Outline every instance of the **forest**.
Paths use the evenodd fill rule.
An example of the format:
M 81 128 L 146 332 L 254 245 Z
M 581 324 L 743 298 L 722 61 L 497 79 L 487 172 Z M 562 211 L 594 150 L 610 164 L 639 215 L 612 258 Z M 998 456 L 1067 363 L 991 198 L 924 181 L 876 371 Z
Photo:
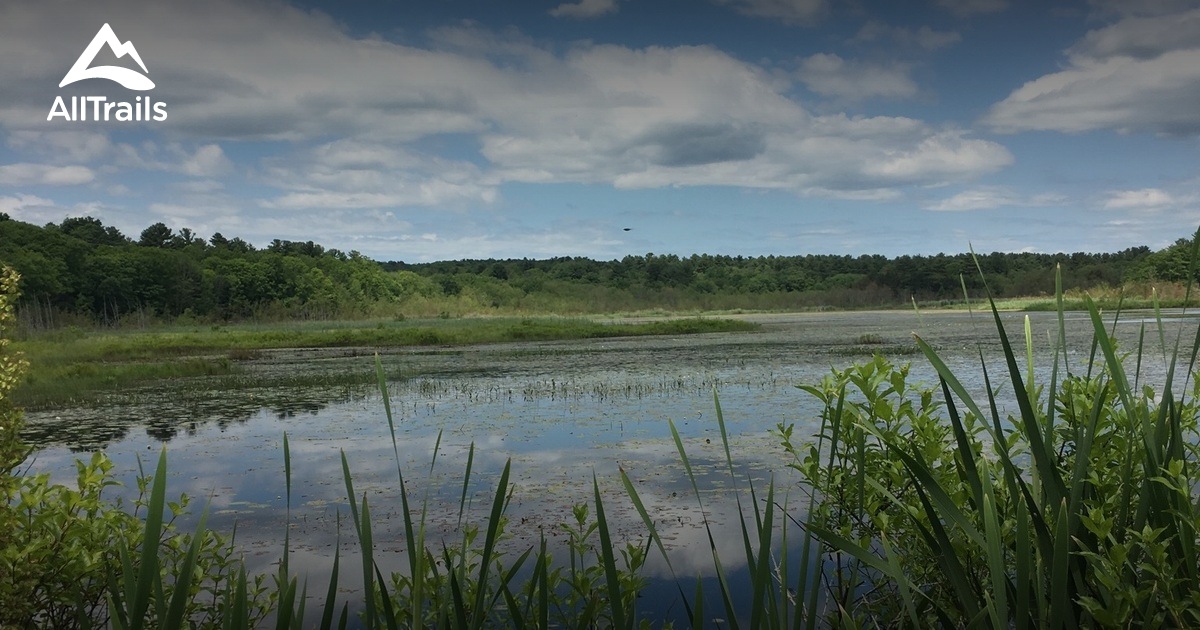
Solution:
M 996 298 L 1053 294 L 1056 267 L 1061 266 L 1064 291 L 1120 288 L 1187 281 L 1192 238 L 1182 238 L 1158 252 L 1142 245 L 1113 253 L 991 253 L 977 255 L 982 280 L 969 253 L 885 257 L 880 255 L 819 255 L 757 256 L 644 254 L 604 262 L 576 256 L 546 259 L 466 260 L 417 263 L 372 260 L 356 252 L 344 252 L 315 243 L 277 240 L 260 249 L 242 239 L 216 233 L 206 239 L 186 228 L 175 230 L 157 222 L 133 238 L 93 217 L 74 217 L 40 227 L 0 214 L 0 265 L 9 264 L 22 274 L 22 296 L 18 311 L 24 325 L 35 329 L 72 325 L 123 325 L 170 321 L 214 321 L 447 316 L 537 313 L 571 314 L 655 310 L 677 310 L 874 308 L 961 300 L 964 281 L 969 295 L 982 296 L 984 282 Z

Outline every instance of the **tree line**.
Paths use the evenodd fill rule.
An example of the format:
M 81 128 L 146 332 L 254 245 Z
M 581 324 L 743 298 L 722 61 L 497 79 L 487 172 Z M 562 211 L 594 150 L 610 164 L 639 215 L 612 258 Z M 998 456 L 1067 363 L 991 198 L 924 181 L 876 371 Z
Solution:
M 276 240 L 262 250 L 239 238 L 227 238 L 218 233 L 205 240 L 186 228 L 175 231 L 160 222 L 145 228 L 136 241 L 93 217 L 67 218 L 60 224 L 37 226 L 0 216 L 0 263 L 12 265 L 22 274 L 22 308 L 41 312 L 83 315 L 102 323 L 111 323 L 134 314 L 165 318 L 188 316 L 226 320 L 253 317 L 268 311 L 283 317 L 344 317 L 375 303 L 393 301 L 422 290 L 411 285 L 417 274 L 389 272 L 356 252 L 346 253 L 313 243 Z M 426 292 L 432 296 L 437 287 L 424 281 Z
M 477 312 L 488 309 L 516 312 L 588 312 L 653 308 L 747 308 L 872 307 L 904 302 L 960 299 L 964 281 L 970 294 L 982 295 L 984 281 L 996 297 L 1031 296 L 1053 292 L 1056 267 L 1061 267 L 1065 290 L 1145 282 L 1184 282 L 1188 276 L 1192 241 L 1185 238 L 1158 252 L 1140 246 L 1113 253 L 1038 253 L 940 254 L 928 256 L 832 255 L 760 256 L 645 254 L 604 261 L 581 258 L 457 260 L 415 264 L 400 261 L 376 262 L 354 251 L 347 253 L 309 241 L 275 240 L 263 248 L 217 233 L 206 240 L 185 227 L 176 231 L 159 222 L 148 227 L 134 239 L 92 217 L 70 217 L 58 224 L 33 225 L 0 214 L 0 262 L 15 267 L 23 276 L 21 307 L 28 322 L 51 324 L 55 318 L 74 317 L 110 324 L 133 316 L 163 319 L 190 317 L 221 321 L 251 318 L 321 318 L 413 314 Z

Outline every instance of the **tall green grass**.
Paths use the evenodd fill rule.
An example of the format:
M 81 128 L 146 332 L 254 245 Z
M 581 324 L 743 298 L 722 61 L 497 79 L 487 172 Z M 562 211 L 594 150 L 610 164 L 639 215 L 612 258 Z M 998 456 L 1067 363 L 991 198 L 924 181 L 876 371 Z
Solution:
M 1149 358 L 1144 329 L 1135 348 L 1119 348 L 1094 303 L 1085 301 L 1094 334 L 1086 363 L 1069 362 L 1061 308 L 1048 383 L 1035 377 L 1034 341 L 1026 318 L 1024 353 L 1013 347 L 994 304 L 989 304 L 1004 360 L 1003 386 L 993 383 L 982 350 L 979 364 L 987 387 L 982 400 L 973 394 L 922 337 L 916 341 L 938 375 L 941 402 L 931 390 L 910 391 L 905 372 L 881 360 L 835 374 L 810 392 L 825 403 L 828 464 L 820 464 L 824 452 L 785 442 L 819 497 L 807 530 L 822 542 L 832 561 L 827 592 L 838 623 L 927 626 L 932 625 L 1006 628 L 1103 626 L 1186 627 L 1200 624 L 1197 542 L 1200 508 L 1196 501 L 1197 389 L 1177 393 L 1175 373 L 1193 374 L 1200 338 L 1169 340 L 1161 315 L 1155 327 L 1168 371 L 1158 393 L 1125 370 L 1127 360 L 1140 367 Z M 998 391 L 1003 387 L 1015 412 L 1004 415 Z

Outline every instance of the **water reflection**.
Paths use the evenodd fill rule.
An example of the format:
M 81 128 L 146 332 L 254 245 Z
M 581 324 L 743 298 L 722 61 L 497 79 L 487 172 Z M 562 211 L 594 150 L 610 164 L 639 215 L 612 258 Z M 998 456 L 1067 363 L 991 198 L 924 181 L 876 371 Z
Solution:
M 196 436 L 202 426 L 211 424 L 222 430 L 232 425 L 247 422 L 264 412 L 282 420 L 315 415 L 331 404 L 342 403 L 362 397 L 370 391 L 366 386 L 354 390 L 276 391 L 268 389 L 227 394 L 218 390 L 204 390 L 201 396 L 194 391 L 182 393 L 160 385 L 155 390 L 145 389 L 136 397 L 140 400 L 135 404 L 106 404 L 89 407 L 26 413 L 27 425 L 22 438 L 39 447 L 62 446 L 74 452 L 89 452 L 106 449 L 129 438 L 131 430 L 143 429 L 147 438 L 164 444 L 181 435 Z

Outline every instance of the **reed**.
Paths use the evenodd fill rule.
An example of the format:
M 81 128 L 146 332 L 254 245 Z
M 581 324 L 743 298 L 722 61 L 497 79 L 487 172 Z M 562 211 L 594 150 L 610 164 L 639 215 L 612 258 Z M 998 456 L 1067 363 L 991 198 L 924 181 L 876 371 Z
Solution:
M 1094 301 L 1084 300 L 1094 333 L 1087 362 L 1069 362 L 1059 290 L 1059 324 L 1047 383 L 1036 377 L 1033 338 L 1026 319 L 1024 353 L 1013 347 L 993 302 L 989 305 L 1006 367 L 1003 377 L 1016 413 L 1004 414 L 981 349 L 979 362 L 988 388 L 982 399 L 972 395 L 927 342 L 918 335 L 917 344 L 938 375 L 938 388 L 912 390 L 905 381 L 906 371 L 882 359 L 834 374 L 809 392 L 824 401 L 830 441 L 827 452 L 784 442 L 818 495 L 818 505 L 807 528 L 822 543 L 829 558 L 827 597 L 839 623 L 1008 627 L 1191 626 L 1200 623 L 1200 602 L 1196 601 L 1199 506 L 1195 501 L 1197 432 L 1196 384 L 1187 387 L 1200 346 L 1200 337 L 1170 339 L 1160 312 L 1151 334 L 1159 339 L 1168 372 L 1159 392 L 1140 382 L 1138 370 L 1150 357 L 1144 328 L 1136 348 L 1118 348 Z M 1184 371 L 1183 392 L 1176 390 L 1176 371 Z M 1139 367 L 1129 374 L 1127 360 Z

